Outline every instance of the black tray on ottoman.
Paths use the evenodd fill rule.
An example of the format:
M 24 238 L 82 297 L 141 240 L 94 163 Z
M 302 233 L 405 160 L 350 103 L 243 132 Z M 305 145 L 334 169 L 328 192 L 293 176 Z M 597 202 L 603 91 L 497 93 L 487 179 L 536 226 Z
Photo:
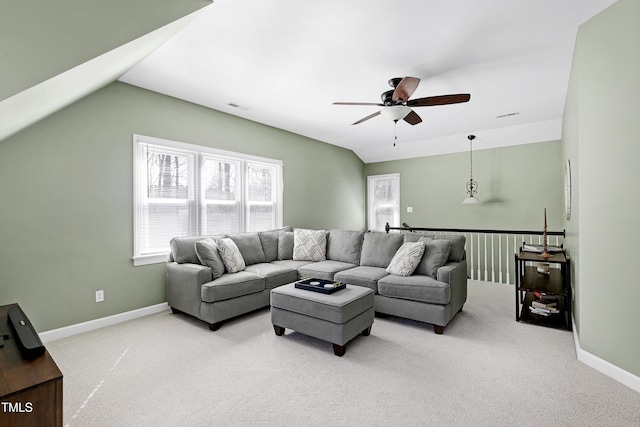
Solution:
M 322 279 L 308 278 L 299 281 L 295 283 L 295 287 L 301 289 L 327 294 L 331 294 L 346 287 L 346 284 L 329 280 Z

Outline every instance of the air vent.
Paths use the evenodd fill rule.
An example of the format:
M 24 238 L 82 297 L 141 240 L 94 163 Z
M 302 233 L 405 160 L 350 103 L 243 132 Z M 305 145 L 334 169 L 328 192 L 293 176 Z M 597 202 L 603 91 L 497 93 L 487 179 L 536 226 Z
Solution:
M 498 119 L 509 117 L 514 116 L 521 114 L 518 112 L 512 112 L 510 113 L 504 114 L 496 116 L 497 120 Z
M 249 110 L 249 108 L 232 102 L 230 102 L 226 104 L 231 107 L 236 108 L 243 110 Z

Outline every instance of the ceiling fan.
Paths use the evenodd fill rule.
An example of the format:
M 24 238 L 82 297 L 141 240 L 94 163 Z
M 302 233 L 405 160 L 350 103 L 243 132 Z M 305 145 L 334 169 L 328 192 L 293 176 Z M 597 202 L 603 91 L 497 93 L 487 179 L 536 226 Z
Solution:
M 402 119 L 411 125 L 415 125 L 423 121 L 419 116 L 411 107 L 417 107 L 443 105 L 468 102 L 470 99 L 470 94 L 459 94 L 443 95 L 413 99 L 409 99 L 420 83 L 420 79 L 415 77 L 406 77 L 402 78 L 392 78 L 388 82 L 393 89 L 383 92 L 381 96 L 382 103 L 350 102 L 334 102 L 333 105 L 365 105 L 380 106 L 384 108 L 353 123 L 354 126 L 381 114 L 386 116 L 396 122 Z

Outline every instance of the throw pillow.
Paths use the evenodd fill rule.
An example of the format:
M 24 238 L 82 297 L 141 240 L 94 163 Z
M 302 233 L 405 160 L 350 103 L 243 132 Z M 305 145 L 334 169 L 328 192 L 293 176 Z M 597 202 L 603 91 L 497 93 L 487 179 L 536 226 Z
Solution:
M 437 277 L 437 270 L 446 264 L 451 250 L 451 241 L 443 239 L 425 239 L 423 241 L 425 245 L 425 252 L 423 257 L 417 268 L 417 273 L 435 278 Z
M 225 271 L 225 266 L 218 250 L 218 246 L 213 238 L 208 238 L 196 242 L 194 246 L 196 254 L 201 264 L 210 267 L 212 270 L 212 275 L 214 280 L 223 275 Z
M 327 242 L 325 230 L 294 229 L 294 236 L 293 260 L 300 261 L 312 261 L 314 262 L 326 260 L 326 242 Z
M 238 233 L 230 234 L 228 237 L 234 241 L 239 250 L 246 265 L 251 265 L 265 262 L 265 256 L 259 236 L 257 232 L 249 232 L 245 233 Z
M 402 244 L 395 254 L 386 270 L 390 274 L 407 277 L 407 276 L 411 276 L 417 267 L 421 260 L 425 249 L 425 243 L 421 241 L 416 242 L 409 242 Z
M 235 242 L 229 238 L 223 238 L 217 244 L 219 253 L 227 271 L 230 273 L 236 273 L 245 270 L 246 266 L 242 255 Z
M 284 232 L 278 231 L 266 231 L 264 232 L 260 232 L 258 233 L 264 254 L 265 258 L 265 262 L 271 262 L 277 260 L 278 254 L 278 249 L 279 235 Z
M 278 247 L 278 253 L 277 260 L 290 260 L 293 258 L 294 236 L 293 231 L 285 231 L 279 236 Z

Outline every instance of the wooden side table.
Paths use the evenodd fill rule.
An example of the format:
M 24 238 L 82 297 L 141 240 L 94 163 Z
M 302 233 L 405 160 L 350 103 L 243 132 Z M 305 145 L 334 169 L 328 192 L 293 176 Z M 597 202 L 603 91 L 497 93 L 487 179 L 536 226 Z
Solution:
M 516 284 L 515 288 L 516 298 L 516 320 L 543 326 L 572 330 L 572 303 L 570 273 L 570 257 L 566 256 L 565 252 L 554 253 L 550 258 L 541 258 L 538 253 L 520 250 L 515 256 L 516 274 Z M 534 313 L 530 308 L 536 298 L 534 293 L 539 293 L 556 298 L 559 312 L 547 316 Z M 556 268 L 550 268 L 548 274 L 539 273 L 535 264 L 545 261 Z
M 0 426 L 10 426 L 14 427 L 29 426 L 63 426 L 63 375 L 46 349 L 43 355 L 32 358 L 25 358 L 14 338 L 13 331 L 8 323 L 7 314 L 9 308 L 17 304 L 0 306 L 0 334 L 10 337 L 4 340 L 4 346 L 0 348 Z

